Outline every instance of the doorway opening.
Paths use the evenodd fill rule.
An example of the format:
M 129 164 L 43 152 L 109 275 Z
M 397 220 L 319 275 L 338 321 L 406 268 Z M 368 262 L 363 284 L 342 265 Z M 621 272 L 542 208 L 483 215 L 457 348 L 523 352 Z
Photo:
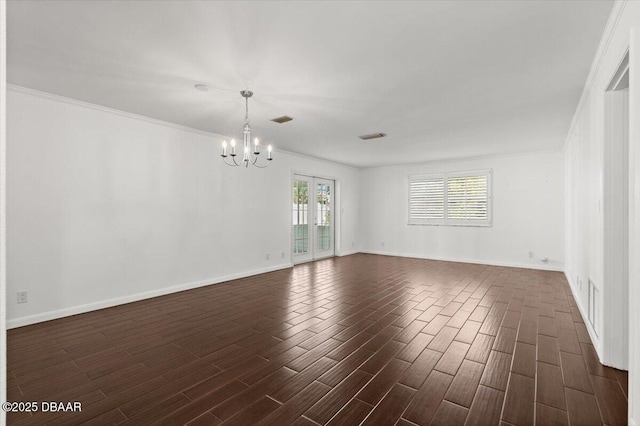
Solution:
M 292 189 L 292 260 L 294 264 L 335 256 L 335 180 L 295 174 L 293 178 Z
M 602 325 L 602 363 L 619 369 L 628 370 L 629 366 L 629 234 L 630 230 L 629 199 L 629 57 L 627 52 L 605 92 L 605 130 L 603 186 L 604 250 L 604 279 L 601 302 L 603 307 Z

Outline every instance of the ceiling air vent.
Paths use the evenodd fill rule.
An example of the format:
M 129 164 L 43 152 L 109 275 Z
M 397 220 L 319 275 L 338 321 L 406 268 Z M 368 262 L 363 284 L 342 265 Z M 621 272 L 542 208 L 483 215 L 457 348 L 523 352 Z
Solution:
M 194 85 L 194 88 L 199 91 L 205 92 L 209 91 L 209 86 L 206 86 L 208 85 L 201 83 L 199 83 Z
M 374 134 L 370 134 L 359 136 L 360 139 L 364 140 L 368 140 L 380 138 L 384 137 L 387 135 L 384 133 L 372 133 Z
M 285 115 L 285 116 L 278 117 L 276 118 L 270 120 L 279 124 L 282 124 L 293 120 L 293 118 Z

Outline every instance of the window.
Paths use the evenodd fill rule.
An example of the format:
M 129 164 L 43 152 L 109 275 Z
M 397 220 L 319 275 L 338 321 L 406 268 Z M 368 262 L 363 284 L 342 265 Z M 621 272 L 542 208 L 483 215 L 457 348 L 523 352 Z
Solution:
M 409 224 L 435 225 L 491 226 L 490 202 L 491 198 L 490 190 L 491 170 L 471 172 L 443 173 L 438 174 L 409 176 Z

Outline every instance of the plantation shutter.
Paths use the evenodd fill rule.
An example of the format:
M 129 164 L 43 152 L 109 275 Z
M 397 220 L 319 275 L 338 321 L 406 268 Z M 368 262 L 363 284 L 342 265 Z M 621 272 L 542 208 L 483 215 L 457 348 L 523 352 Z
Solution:
M 409 176 L 409 224 L 485 226 L 491 226 L 491 199 L 490 188 L 491 170 L 468 172 L 445 173 L 434 175 Z
M 477 176 L 452 176 L 447 179 L 447 218 L 451 221 L 486 221 L 488 218 L 488 177 L 485 175 Z
M 430 223 L 443 222 L 445 215 L 445 211 L 444 192 L 445 194 L 444 176 L 440 175 L 438 176 L 418 177 L 410 179 L 409 186 L 409 223 Z

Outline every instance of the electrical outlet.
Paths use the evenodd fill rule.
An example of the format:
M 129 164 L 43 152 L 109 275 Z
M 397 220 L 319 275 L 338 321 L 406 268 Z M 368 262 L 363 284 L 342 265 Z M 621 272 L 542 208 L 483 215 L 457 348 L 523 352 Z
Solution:
M 530 251 L 529 254 L 529 258 L 533 258 L 534 256 L 534 252 Z
M 270 260 L 270 255 L 268 252 L 265 257 L 265 258 L 267 261 Z
M 28 301 L 28 292 L 26 291 L 19 291 L 21 292 L 17 292 L 17 303 L 20 304 L 27 303 Z
M 385 242 L 381 242 L 381 247 L 385 247 Z
M 352 248 L 356 247 L 355 246 L 355 241 L 352 241 Z
M 285 257 L 285 252 L 283 252 L 285 251 L 281 252 L 281 258 L 284 259 Z

